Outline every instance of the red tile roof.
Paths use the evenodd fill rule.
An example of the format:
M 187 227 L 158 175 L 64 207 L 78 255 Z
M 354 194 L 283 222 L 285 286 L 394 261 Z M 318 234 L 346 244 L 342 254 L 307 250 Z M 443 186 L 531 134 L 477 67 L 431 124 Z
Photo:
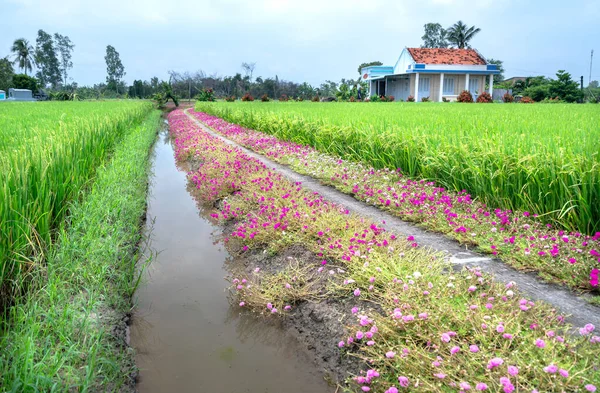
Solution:
M 481 65 L 485 65 L 486 63 L 484 59 L 473 49 L 455 49 L 433 48 L 407 48 L 416 63 L 429 64 Z

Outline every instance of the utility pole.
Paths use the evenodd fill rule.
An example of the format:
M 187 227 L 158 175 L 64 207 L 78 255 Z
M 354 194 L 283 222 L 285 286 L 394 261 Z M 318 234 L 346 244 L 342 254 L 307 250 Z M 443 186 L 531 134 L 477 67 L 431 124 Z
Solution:
M 583 82 L 584 78 L 582 75 L 580 78 L 581 81 L 580 82 L 581 89 L 583 92 Z
M 589 77 L 588 84 L 591 83 L 592 68 L 593 60 L 593 56 L 594 52 L 592 48 L 591 52 L 590 65 Z

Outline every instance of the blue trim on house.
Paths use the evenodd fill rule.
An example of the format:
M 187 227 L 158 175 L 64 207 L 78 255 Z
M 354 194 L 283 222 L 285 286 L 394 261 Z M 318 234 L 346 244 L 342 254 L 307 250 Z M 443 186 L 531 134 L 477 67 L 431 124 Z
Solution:
M 425 69 L 426 64 L 425 66 L 425 64 L 420 64 L 418 63 L 414 65 L 414 69 Z
M 498 70 L 498 66 L 494 64 L 487 64 L 487 70 Z
M 496 70 L 484 71 L 456 70 L 431 70 L 425 69 L 423 70 L 407 70 L 406 74 L 407 73 L 432 73 L 436 74 L 440 73 L 449 74 L 481 74 L 485 75 L 494 74 L 499 74 L 500 72 Z

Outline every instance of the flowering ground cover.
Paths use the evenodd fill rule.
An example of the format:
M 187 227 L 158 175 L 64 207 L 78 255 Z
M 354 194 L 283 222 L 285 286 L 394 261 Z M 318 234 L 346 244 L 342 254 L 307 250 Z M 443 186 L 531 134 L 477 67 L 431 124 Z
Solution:
M 528 391 L 594 391 L 600 383 L 600 338 L 591 324 L 580 328 L 578 334 L 571 335 L 563 317 L 546 305 L 523 298 L 512 283 L 499 284 L 477 268 L 454 274 L 442 257 L 420 248 L 411 238 L 401 239 L 372 222 L 350 214 L 342 207 L 286 179 L 257 160 L 205 132 L 180 110 L 169 114 L 170 130 L 175 139 L 177 160 L 196 162 L 199 167 L 188 174 L 199 200 L 208 206 L 215 206 L 212 216 L 233 228 L 227 243 L 238 243 L 241 254 L 263 249 L 276 254 L 298 243 L 312 251 L 320 262 L 314 265 L 291 262 L 286 266 L 241 272 L 231 279 L 236 305 L 272 317 L 292 315 L 304 302 L 337 299 L 353 299 L 357 305 L 345 311 L 353 322 L 346 326 L 346 335 L 331 338 L 331 346 L 337 347 L 341 357 L 357 357 L 362 360 L 362 372 L 357 369 L 349 386 L 350 390 L 393 393 L 409 389 L 426 392 L 437 391 Z
M 364 164 L 340 159 L 319 152 L 311 147 L 296 143 L 283 141 L 276 137 L 242 127 L 214 116 L 199 112 L 193 112 L 195 117 L 226 137 L 277 162 L 288 165 L 298 172 L 312 176 L 360 200 L 376 206 L 406 220 L 418 223 L 431 230 L 443 233 L 465 244 L 479 247 L 483 251 L 499 257 L 516 268 L 528 271 L 535 271 L 548 280 L 565 284 L 570 287 L 598 291 L 598 270 L 600 266 L 600 232 L 590 235 L 553 228 L 551 224 L 544 224 L 537 215 L 524 211 L 493 209 L 478 201 L 473 200 L 466 191 L 455 193 L 438 186 L 433 182 L 412 180 L 404 176 L 400 171 L 378 170 Z

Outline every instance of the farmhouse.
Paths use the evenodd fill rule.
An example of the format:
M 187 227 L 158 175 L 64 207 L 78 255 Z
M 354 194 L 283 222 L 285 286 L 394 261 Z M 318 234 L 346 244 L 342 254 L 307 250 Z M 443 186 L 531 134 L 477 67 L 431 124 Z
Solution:
M 432 101 L 440 101 L 444 98 L 453 102 L 464 89 L 472 93 L 474 99 L 486 89 L 486 76 L 492 76 L 499 73 L 497 65 L 489 64 L 479 52 L 473 49 L 415 48 L 404 48 L 394 66 L 371 66 L 361 69 L 362 78 L 369 83 L 369 96 L 374 95 L 394 96 L 396 100 L 407 100 L 409 96 L 413 96 L 416 102 L 427 96 Z M 493 92 L 493 78 L 490 78 L 489 93 Z

